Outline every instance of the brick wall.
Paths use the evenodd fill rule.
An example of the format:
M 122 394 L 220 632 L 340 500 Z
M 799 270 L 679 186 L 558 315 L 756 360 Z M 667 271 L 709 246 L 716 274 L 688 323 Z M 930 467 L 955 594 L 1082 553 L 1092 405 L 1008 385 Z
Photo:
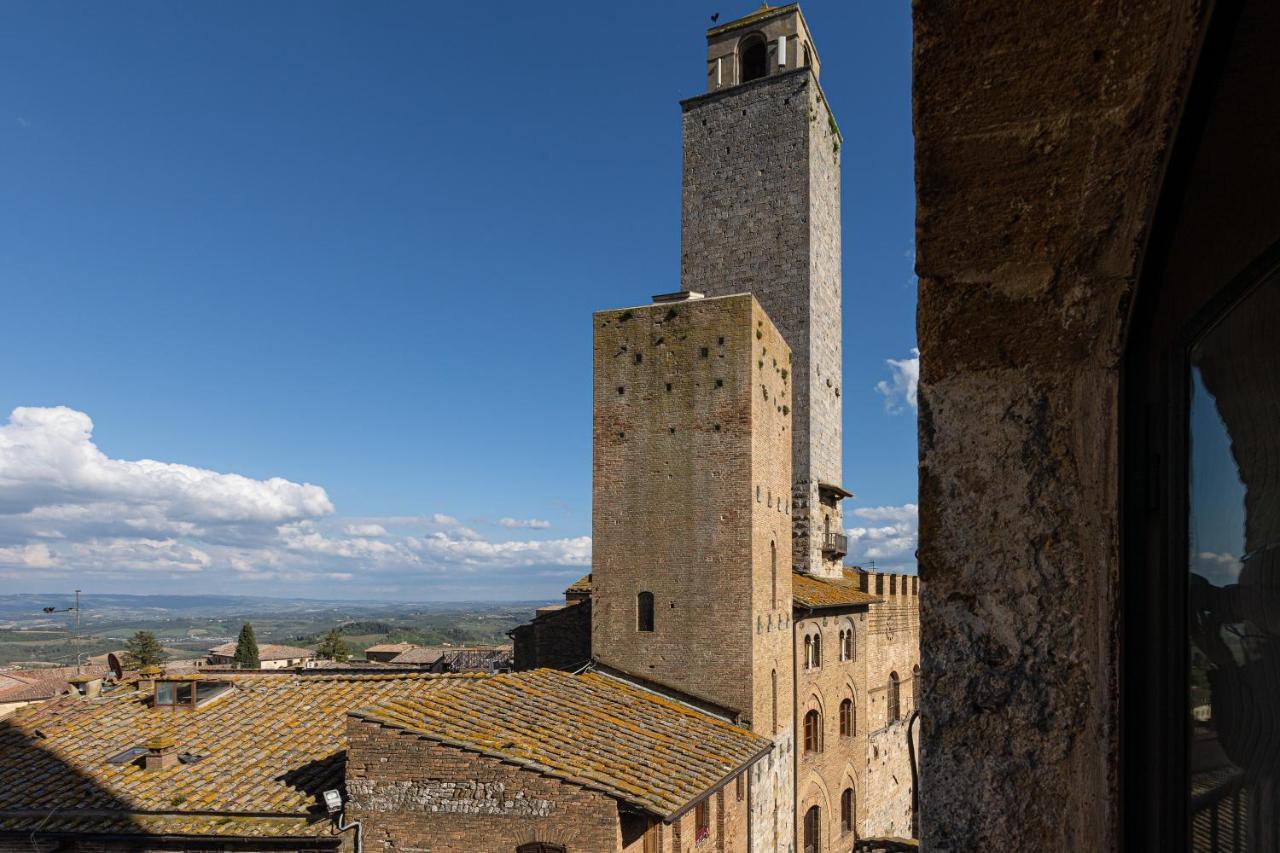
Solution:
M 457 749 L 353 717 L 348 720 L 347 792 L 350 798 L 349 818 L 363 821 L 365 849 L 371 853 L 384 850 L 427 849 L 437 853 L 510 853 L 519 845 L 537 840 L 559 844 L 571 851 L 612 851 L 620 848 L 621 840 L 617 802 L 607 795 L 531 772 L 480 754 Z
M 855 791 L 855 828 L 862 827 L 864 777 L 866 770 L 868 722 L 865 710 L 868 618 L 867 607 L 833 610 L 798 618 L 795 623 L 796 709 L 795 713 L 797 753 L 796 827 L 800 831 L 804 813 L 811 805 L 818 805 L 822 814 L 824 849 L 838 849 L 837 845 L 850 846 L 855 835 L 841 830 L 841 793 L 848 787 Z M 821 751 L 805 752 L 802 721 L 809 710 L 818 710 L 821 721 Z M 819 667 L 805 667 L 805 638 L 821 637 L 822 659 Z M 839 704 L 846 699 L 851 701 L 854 714 L 853 735 L 840 736 Z M 840 660 L 839 634 L 842 629 L 854 631 L 853 656 L 847 660 Z
M 543 667 L 568 670 L 581 666 L 591 659 L 591 600 L 584 599 L 560 609 L 542 615 L 512 631 L 514 667 L 517 671 Z

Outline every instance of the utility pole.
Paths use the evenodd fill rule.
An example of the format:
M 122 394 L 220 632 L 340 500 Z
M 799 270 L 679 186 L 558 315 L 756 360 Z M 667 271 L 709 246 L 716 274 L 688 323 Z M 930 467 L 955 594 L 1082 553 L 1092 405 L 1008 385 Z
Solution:
M 74 645 L 76 652 L 76 659 L 77 675 L 82 675 L 81 658 L 80 633 L 80 618 L 81 614 L 80 597 L 80 589 L 75 589 L 75 618 Z

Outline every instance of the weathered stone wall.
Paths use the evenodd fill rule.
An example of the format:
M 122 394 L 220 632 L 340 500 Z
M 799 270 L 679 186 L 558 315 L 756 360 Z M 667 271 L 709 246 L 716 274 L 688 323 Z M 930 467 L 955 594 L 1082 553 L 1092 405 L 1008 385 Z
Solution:
M 346 786 L 349 798 L 348 819 L 362 820 L 366 851 L 415 849 L 446 853 L 509 853 L 521 844 L 538 841 L 560 844 L 572 850 L 615 851 L 622 845 L 617 802 L 606 795 L 507 764 L 496 759 L 447 746 L 363 720 L 349 718 Z
M 749 15 L 747 21 L 732 21 L 708 30 L 708 92 L 737 85 L 740 78 L 741 41 L 757 33 L 765 38 L 767 46 L 767 73 L 771 75 L 806 65 L 812 69 L 815 77 L 820 75 L 820 63 L 805 21 L 797 9 L 764 16 Z M 776 42 L 781 37 L 786 37 L 785 62 L 780 66 Z
M 867 723 L 865 706 L 868 621 L 866 607 L 819 613 L 797 618 L 795 624 L 796 709 L 794 714 L 797 749 L 796 828 L 801 829 L 804 814 L 811 805 L 819 805 L 823 821 L 824 849 L 843 849 L 851 847 L 855 833 L 845 833 L 841 826 L 841 794 L 847 788 L 854 789 L 855 831 L 863 825 L 861 817 L 867 750 Z M 818 710 L 822 723 L 821 750 L 805 752 L 802 721 L 810 709 Z M 821 636 L 822 657 L 820 667 L 806 667 L 804 637 Z M 854 713 L 854 729 L 850 735 L 841 736 L 839 713 L 841 701 L 851 700 Z M 839 638 L 841 629 L 853 630 L 855 639 L 852 658 L 841 660 Z
M 841 420 L 839 401 L 841 374 L 840 257 L 838 133 L 816 78 L 804 67 L 683 102 L 683 150 L 681 287 L 714 295 L 750 292 L 758 298 L 792 348 L 793 360 L 788 369 L 793 390 L 792 477 L 798 491 L 793 535 L 794 563 L 800 569 L 838 577 L 838 561 L 822 559 L 820 539 L 810 534 L 823 529 L 815 482 L 841 483 Z M 838 508 L 834 510 L 831 530 L 841 530 Z
M 943 1 L 914 4 L 914 122 L 916 145 L 920 453 L 920 567 L 922 582 L 922 835 L 927 850 L 1109 850 L 1118 843 L 1117 778 L 1118 389 L 1124 321 L 1164 157 L 1198 36 L 1204 3 L 1143 0 L 1122 5 L 1076 0 L 1039 4 Z

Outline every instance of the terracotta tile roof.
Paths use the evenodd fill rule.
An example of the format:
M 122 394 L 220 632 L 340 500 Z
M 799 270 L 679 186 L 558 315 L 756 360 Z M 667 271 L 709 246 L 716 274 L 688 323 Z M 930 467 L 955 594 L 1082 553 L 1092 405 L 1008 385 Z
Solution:
M 797 572 L 792 576 L 792 593 L 795 606 L 807 609 L 819 609 L 865 605 L 881 600 L 874 595 L 862 591 L 859 587 L 859 571 L 844 567 L 842 579 L 831 579 L 819 578 Z
M 490 755 L 607 793 L 662 818 L 670 818 L 771 749 L 771 742 L 748 731 L 606 675 L 592 673 L 576 676 L 556 670 L 543 669 L 478 678 L 457 684 L 453 689 L 393 697 L 375 706 L 352 712 L 356 716 L 398 728 L 426 738 Z
M 592 590 L 591 583 L 592 574 L 588 574 L 579 579 L 564 590 L 564 595 L 573 595 L 590 594 Z
M 391 663 L 400 664 L 433 664 L 439 660 L 445 650 L 439 647 L 413 647 L 399 654 L 391 659 Z
M 453 687 L 479 676 L 411 673 L 375 674 L 278 675 L 221 673 L 204 681 L 233 681 L 236 689 L 199 709 L 180 711 L 151 707 L 146 696 L 125 686 L 99 699 L 67 698 L 23 711 L 0 723 L 0 779 L 22 779 L 23 785 L 0 786 L 0 829 L 33 828 L 52 809 L 81 816 L 95 826 L 136 825 L 141 820 L 157 830 L 180 832 L 193 825 L 212 835 L 292 834 L 329 835 L 331 827 L 317 798 L 323 790 L 340 786 L 344 775 L 347 711 L 397 697 L 414 698 Z M 195 762 L 149 773 L 133 762 L 112 765 L 107 760 L 156 736 L 174 737 L 179 752 L 203 757 Z
M 415 648 L 415 644 L 405 642 L 403 643 L 392 643 L 378 644 L 370 646 L 365 650 L 366 652 L 385 653 L 403 653 Z
M 51 698 L 69 690 L 71 686 L 68 679 L 75 677 L 77 668 L 73 666 L 42 669 L 12 670 L 4 672 L 5 681 L 0 686 L 0 703 L 27 701 L 37 701 Z M 110 672 L 106 667 L 84 666 L 81 671 L 86 675 L 104 677 Z
M 259 652 L 259 659 L 265 661 L 300 658 L 314 658 L 316 654 L 314 650 L 275 644 L 261 644 L 258 646 Z M 229 657 L 233 657 L 236 651 L 237 643 L 233 641 L 208 649 L 209 654 Z

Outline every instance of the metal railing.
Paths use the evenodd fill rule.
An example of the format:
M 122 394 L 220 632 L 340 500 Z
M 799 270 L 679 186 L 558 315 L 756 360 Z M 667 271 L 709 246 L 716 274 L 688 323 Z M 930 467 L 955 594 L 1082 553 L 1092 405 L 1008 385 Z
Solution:
M 1244 774 L 1238 774 L 1191 799 L 1193 849 L 1199 853 L 1244 853 L 1245 823 L 1248 819 L 1247 800 L 1248 790 L 1243 786 Z
M 845 556 L 848 552 L 848 539 L 846 535 L 839 533 L 824 533 L 823 548 L 824 553 L 834 554 L 840 556 Z

